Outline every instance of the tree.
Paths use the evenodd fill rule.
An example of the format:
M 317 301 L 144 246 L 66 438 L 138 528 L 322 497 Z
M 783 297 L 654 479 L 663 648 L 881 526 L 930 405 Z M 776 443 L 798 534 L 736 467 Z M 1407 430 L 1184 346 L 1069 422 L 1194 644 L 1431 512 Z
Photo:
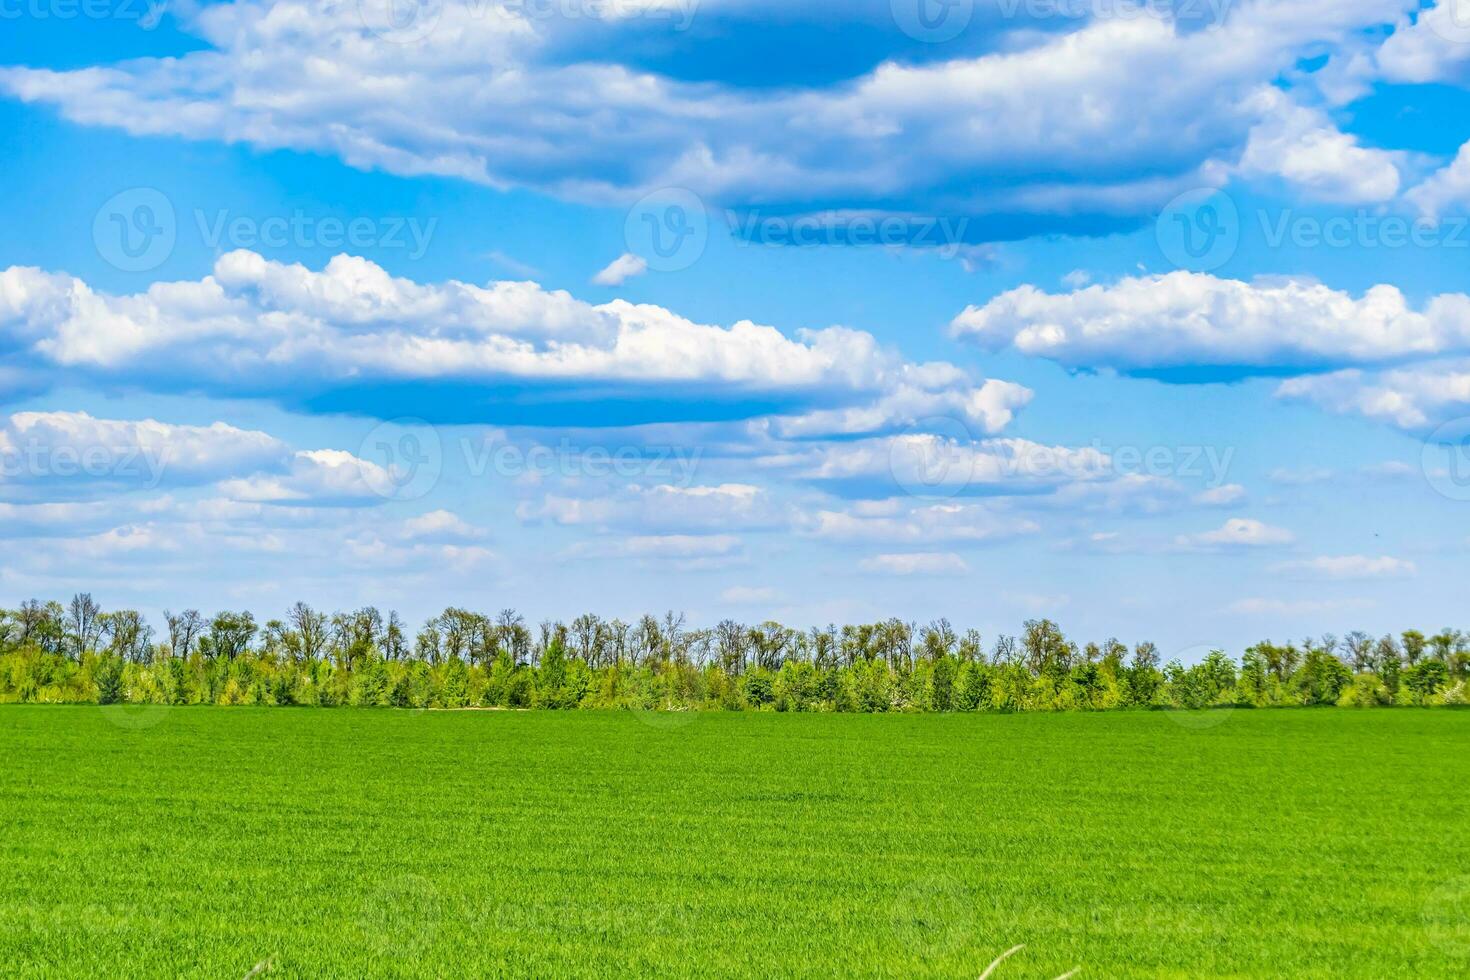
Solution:
M 1448 684 L 1449 671 L 1443 661 L 1436 659 L 1426 659 L 1403 672 L 1403 682 L 1415 696 L 1417 702 L 1422 704 Z
M 68 609 L 67 627 L 70 650 L 77 659 L 94 650 L 100 635 L 100 623 L 101 609 L 89 593 L 79 593 L 74 596 Z
M 323 657 L 328 640 L 328 620 L 326 615 L 317 612 L 304 602 L 299 601 L 287 612 L 287 622 L 298 637 L 300 653 L 307 663 L 314 663 Z
M 170 656 L 177 658 L 187 658 L 192 652 L 196 641 L 203 633 L 205 626 L 203 618 L 197 610 L 189 609 L 176 616 L 166 610 L 164 613 L 169 635 Z
M 1343 640 L 1343 647 L 1347 655 L 1347 660 L 1354 672 L 1360 673 L 1372 670 L 1375 647 L 1375 643 L 1372 637 L 1365 632 L 1356 630 L 1347 634 Z
M 210 654 L 214 657 L 234 661 L 247 651 L 255 635 L 257 628 L 253 615 L 249 612 L 230 612 L 226 611 L 216 615 L 210 623 L 209 633 L 207 637 Z
M 99 631 L 106 644 L 109 653 L 125 661 L 140 664 L 150 661 L 152 654 L 152 629 L 138 612 L 133 610 L 123 610 L 99 616 Z
M 1423 633 L 1418 630 L 1411 629 L 1404 631 L 1401 635 L 1403 646 L 1405 662 L 1411 667 L 1418 663 L 1425 653 L 1427 642 Z

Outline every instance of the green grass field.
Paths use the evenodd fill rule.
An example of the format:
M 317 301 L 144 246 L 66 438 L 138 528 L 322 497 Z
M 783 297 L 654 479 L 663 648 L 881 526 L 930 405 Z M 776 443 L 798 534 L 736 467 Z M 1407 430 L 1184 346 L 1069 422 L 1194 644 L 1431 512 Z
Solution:
M 0 707 L 1 959 L 6 976 L 426 976 L 824 975 L 977 977 L 1002 950 L 1026 943 L 993 978 L 1156 976 L 1466 976 L 1470 962 L 1470 711 L 1243 711 L 1181 719 L 1158 713 L 985 716 L 640 715 L 177 708 L 155 716 L 121 708 Z

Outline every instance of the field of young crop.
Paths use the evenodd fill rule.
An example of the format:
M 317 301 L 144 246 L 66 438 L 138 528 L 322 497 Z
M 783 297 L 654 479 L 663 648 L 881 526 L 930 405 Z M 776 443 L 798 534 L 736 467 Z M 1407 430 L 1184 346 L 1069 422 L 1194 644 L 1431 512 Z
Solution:
M 0 957 L 6 976 L 235 977 L 753 975 L 978 977 L 1004 950 L 1025 943 L 991 977 L 1242 976 L 1465 976 L 1470 970 L 1470 712 L 1423 710 L 921 716 L 575 713 L 6 706 L 0 709 Z

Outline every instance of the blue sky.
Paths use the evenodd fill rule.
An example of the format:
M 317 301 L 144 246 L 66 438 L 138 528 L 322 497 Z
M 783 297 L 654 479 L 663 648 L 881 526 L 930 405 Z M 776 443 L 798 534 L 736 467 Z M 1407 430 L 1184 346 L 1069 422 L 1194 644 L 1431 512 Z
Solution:
M 27 0 L 0 9 L 0 173 L 7 185 L 0 250 L 1 603 L 89 588 L 108 606 L 250 608 L 269 617 L 300 597 L 327 608 L 379 604 L 418 619 L 451 604 L 548 616 L 683 609 L 695 620 L 779 618 L 792 624 L 940 615 L 993 636 L 1048 614 L 1080 638 L 1154 638 L 1167 653 L 1321 633 L 1452 625 L 1463 605 L 1470 488 L 1460 478 L 1470 398 L 1470 150 L 1470 17 L 1406 0 L 1133 3 L 1099 0 L 866 0 L 849 4 L 747 0 L 400 4 L 392 22 L 382 0 L 148 6 L 139 0 Z

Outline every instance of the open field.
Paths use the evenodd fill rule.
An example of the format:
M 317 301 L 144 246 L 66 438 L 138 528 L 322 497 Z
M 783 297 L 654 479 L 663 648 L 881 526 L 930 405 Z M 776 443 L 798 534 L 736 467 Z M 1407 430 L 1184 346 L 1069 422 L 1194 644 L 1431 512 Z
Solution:
M 1453 976 L 1470 972 L 1470 712 L 1417 710 L 924 716 L 333 711 L 320 710 L 7 706 L 0 709 L 0 959 L 8 976 L 246 976 L 327 976 L 914 975 L 976 977 L 1003 949 L 1026 943 L 994 977 L 1053 977 L 1080 966 L 1080 976 Z

